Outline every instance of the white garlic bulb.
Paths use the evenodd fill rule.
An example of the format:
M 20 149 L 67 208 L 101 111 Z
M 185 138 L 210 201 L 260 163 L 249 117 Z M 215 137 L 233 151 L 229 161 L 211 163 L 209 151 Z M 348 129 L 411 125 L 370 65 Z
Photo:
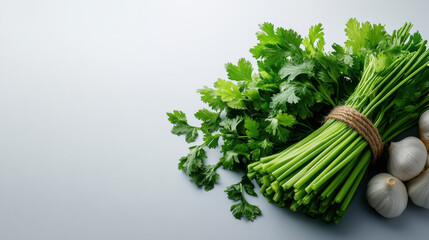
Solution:
M 393 218 L 398 216 L 402 214 L 406 207 L 408 202 L 408 197 L 406 188 L 404 184 L 398 179 L 389 174 L 385 173 L 381 173 L 376 175 L 369 181 L 366 194 L 369 205 L 375 209 L 379 214 L 387 218 Z
M 423 142 L 424 143 L 426 148 L 429 150 L 429 110 L 428 110 L 424 112 L 420 117 L 418 125 L 419 125 L 419 132 L 420 138 Z
M 407 181 L 417 176 L 423 170 L 426 163 L 427 155 L 427 151 L 423 142 L 419 139 L 415 137 L 408 137 L 398 142 L 392 142 L 389 148 L 389 155 L 387 165 L 387 169 L 390 174 L 396 177 L 402 181 Z
M 426 162 L 425 169 L 429 168 L 429 153 L 426 160 Z
M 427 169 L 418 176 L 410 181 L 407 185 L 408 189 L 408 193 L 412 202 L 417 205 L 425 208 L 429 209 L 429 170 Z

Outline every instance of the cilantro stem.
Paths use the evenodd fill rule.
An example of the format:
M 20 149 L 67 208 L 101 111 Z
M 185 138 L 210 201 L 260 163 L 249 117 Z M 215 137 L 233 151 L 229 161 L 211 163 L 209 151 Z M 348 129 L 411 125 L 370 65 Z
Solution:
M 313 128 L 301 122 L 298 122 L 298 125 L 305 127 L 308 129 L 313 130 Z

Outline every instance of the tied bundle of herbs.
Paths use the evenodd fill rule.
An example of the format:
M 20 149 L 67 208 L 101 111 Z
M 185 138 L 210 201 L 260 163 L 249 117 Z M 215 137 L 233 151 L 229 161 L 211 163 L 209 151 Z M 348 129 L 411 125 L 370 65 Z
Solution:
M 348 124 L 334 119 L 330 119 L 318 129 L 307 137 L 292 146 L 277 154 L 263 158 L 248 166 L 249 171 L 248 176 L 256 179 L 261 186 L 261 192 L 271 201 L 314 217 L 320 217 L 325 221 L 338 223 L 344 216 L 365 176 L 375 150 L 369 146 L 371 142 L 366 139 Z M 429 50 L 426 50 L 426 42 L 418 33 L 410 35 L 411 24 L 405 24 L 402 28 L 393 31 L 392 35 L 384 34 L 379 36 L 379 46 L 376 51 L 366 52 L 366 56 L 364 70 L 360 81 L 352 95 L 345 101 L 344 105 L 355 110 L 370 120 L 379 133 L 383 142 L 388 142 L 405 130 L 416 124 L 421 113 L 429 108 Z
M 396 48 L 387 39 L 391 39 L 382 25 L 372 25 L 368 22 L 360 24 L 356 19 L 351 19 L 346 25 L 346 34 L 348 39 L 343 47 L 338 44 L 332 44 L 333 52 L 325 52 L 325 44 L 322 24 L 311 27 L 308 36 L 303 38 L 294 31 L 281 28 L 275 29 L 272 24 L 264 23 L 257 34 L 258 44 L 250 50 L 257 62 L 257 71 L 253 68 L 250 62 L 240 58 L 237 64 L 225 64 L 229 80 L 217 79 L 213 88 L 205 87 L 199 90 L 202 101 L 208 104 L 211 110 L 203 109 L 195 113 L 195 117 L 203 122 L 200 126 L 192 126 L 188 124 L 185 114 L 179 110 L 168 113 L 168 119 L 174 126 L 171 133 L 178 135 L 185 135 L 188 143 L 195 142 L 199 134 L 203 135 L 202 143 L 191 146 L 188 154 L 180 159 L 179 167 L 194 183 L 208 191 L 212 189 L 219 178 L 217 169 L 221 167 L 227 170 L 243 173 L 249 164 L 254 163 L 261 158 L 277 152 L 315 132 L 330 110 L 344 101 L 352 94 L 361 76 L 367 54 L 378 53 L 391 47 L 393 53 Z M 225 191 L 230 199 L 238 202 L 231 207 L 232 214 L 239 219 L 243 217 L 253 221 L 255 217 L 261 213 L 260 208 L 247 202 L 245 194 L 256 195 L 253 185 L 245 174 L 241 181 L 228 187 Z M 220 147 L 222 156 L 215 165 L 206 164 L 206 150 Z M 258 182 L 262 183 L 259 177 L 267 173 L 250 174 L 251 178 L 257 176 Z M 414 42 L 418 42 L 419 34 L 413 35 Z

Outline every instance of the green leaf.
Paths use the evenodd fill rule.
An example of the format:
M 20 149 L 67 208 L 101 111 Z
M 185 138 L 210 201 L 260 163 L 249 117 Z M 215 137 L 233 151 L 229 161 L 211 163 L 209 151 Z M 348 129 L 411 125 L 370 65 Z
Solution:
M 277 113 L 276 119 L 278 119 L 278 123 L 283 126 L 286 127 L 291 127 L 295 124 L 297 123 L 297 122 L 294 116 L 284 113 L 279 113 L 278 115 Z
M 247 96 L 250 100 L 256 102 L 254 101 L 259 101 L 263 100 L 260 95 L 258 89 L 250 89 L 245 91 L 244 90 L 243 95 Z
M 191 131 L 186 134 L 185 141 L 188 143 L 194 142 L 198 136 L 198 132 L 196 128 L 193 128 Z
M 291 131 L 287 129 L 282 127 L 279 127 L 278 130 L 277 136 L 281 142 L 286 142 L 289 138 Z
M 174 110 L 173 113 L 167 113 L 168 117 L 169 117 L 168 120 L 173 124 L 187 124 L 187 121 L 185 113 L 181 112 L 183 111 Z
M 178 124 L 174 126 L 173 127 L 171 131 L 174 134 L 179 136 L 182 135 L 186 135 L 190 133 L 194 130 L 194 127 L 187 125 L 187 123 L 185 124 Z
M 258 144 L 260 148 L 263 151 L 261 151 L 263 156 L 265 156 L 271 153 L 273 148 L 273 143 L 268 140 L 269 139 L 265 139 L 261 141 Z
M 291 127 L 296 123 L 296 119 L 292 116 L 287 114 L 279 114 L 274 118 L 270 118 L 266 120 L 270 122 L 270 124 L 266 127 L 266 131 L 272 135 L 278 137 L 280 141 L 286 141 L 290 135 L 290 131 L 283 127 Z
M 342 59 L 344 63 L 350 67 L 353 67 L 354 61 L 352 57 L 350 55 L 346 54 L 344 55 L 343 55 Z
M 410 38 L 407 44 L 405 44 L 404 48 L 411 52 L 414 51 L 418 50 L 419 46 L 420 48 L 421 43 L 423 40 L 421 35 L 418 31 L 411 35 L 410 34 Z
M 250 157 L 250 152 L 247 146 L 246 141 L 240 139 L 238 135 L 228 134 L 223 134 L 224 142 L 221 151 L 223 155 L 220 159 L 225 169 L 234 170 L 241 166 L 240 164 L 246 163 Z
M 294 55 L 296 53 L 301 53 L 300 46 L 301 45 L 303 40 L 301 36 L 295 31 L 291 29 L 286 29 L 279 27 L 276 30 L 276 34 L 278 35 L 280 42 L 279 40 L 279 44 L 283 49 L 287 49 L 293 54 L 290 54 L 290 56 Z
M 360 50 L 365 46 L 365 37 L 367 33 L 368 29 L 366 28 L 361 28 L 361 24 L 354 18 L 352 18 L 347 22 L 345 32 L 348 39 L 345 43 L 346 47 L 351 47 L 353 50 L 353 52 L 356 52 Z
M 206 109 L 201 109 L 195 113 L 195 116 L 196 118 L 205 122 L 216 122 L 219 118 L 220 113 L 212 112 Z
M 384 42 L 388 37 L 388 36 L 383 25 L 379 24 L 378 25 L 374 24 L 372 26 L 369 22 L 359 23 L 354 17 L 347 22 L 345 32 L 348 38 L 345 43 L 346 47 L 352 48 L 353 53 L 361 55 L 365 55 L 366 51 L 362 51 L 362 49 L 367 50 L 376 51 L 378 46 Z
M 230 209 L 233 215 L 237 219 L 241 219 L 243 216 L 249 220 L 252 221 L 258 216 L 262 213 L 258 206 L 253 205 L 247 202 L 244 196 L 243 188 L 249 195 L 256 196 L 256 194 L 253 189 L 255 187 L 245 175 L 240 182 L 232 185 L 226 188 L 225 192 L 227 193 L 228 198 L 234 201 L 239 201 L 239 203 L 232 205 Z
M 218 80 L 215 84 L 216 89 L 217 87 L 216 93 L 222 100 L 222 101 L 226 102 L 229 107 L 236 109 L 245 109 L 246 107 L 244 100 L 245 100 L 244 96 L 241 93 L 237 85 L 229 81 L 221 80 L 223 79 L 218 79 Z
M 242 120 L 243 119 L 239 116 L 236 117 L 231 119 L 232 118 L 226 118 L 221 121 L 219 125 L 224 128 L 220 131 L 223 132 L 232 132 L 236 133 L 237 132 L 237 128 L 239 124 Z
M 255 218 L 259 215 L 261 215 L 261 211 L 258 206 L 250 204 L 246 201 L 242 201 L 242 202 L 232 205 L 230 209 L 233 215 L 236 219 L 241 219 L 243 215 L 250 221 L 254 221 Z
M 332 79 L 328 74 L 326 71 L 319 71 L 317 74 L 317 79 L 321 81 L 321 82 L 332 83 L 330 82 L 335 82 L 336 79 Z
M 212 112 L 206 109 L 202 109 L 195 113 L 195 117 L 198 119 L 203 121 L 202 125 L 201 129 L 202 127 L 203 132 L 210 132 L 210 133 L 215 131 L 219 128 L 219 124 L 221 120 L 219 116 L 220 116 L 220 113 Z
M 246 175 L 242 177 L 242 181 L 241 182 L 243 185 L 243 187 L 246 193 L 252 196 L 257 196 L 256 192 L 254 191 L 254 187 L 255 187 L 253 183 L 249 180 L 247 176 Z
M 237 66 L 231 63 L 227 63 L 225 66 L 226 69 L 228 74 L 228 78 L 231 80 L 236 80 L 238 81 L 243 80 L 252 81 L 252 76 L 253 68 L 250 62 L 245 60 L 244 58 L 239 59 Z
M 239 163 L 240 161 L 238 157 L 238 153 L 233 151 L 234 150 L 229 150 L 231 151 L 226 151 L 223 156 L 222 156 L 220 160 L 223 164 L 223 167 L 226 169 L 230 169 L 231 171 L 234 167 L 234 163 Z
M 298 75 L 305 74 L 311 77 L 314 76 L 313 70 L 314 66 L 313 62 L 308 61 L 304 61 L 303 63 L 296 65 L 289 63 L 285 64 L 279 71 L 279 75 L 281 79 L 287 78 L 287 82 L 293 81 Z
M 332 85 L 327 83 L 322 82 L 322 83 L 319 84 L 319 91 L 323 92 L 325 96 L 330 97 L 335 93 L 335 91 Z
M 323 29 L 322 24 L 318 23 L 320 24 L 312 26 L 309 30 L 309 36 L 304 39 L 303 44 L 306 50 L 310 55 L 314 55 L 317 52 L 321 52 L 321 54 L 324 50 L 324 45 L 325 45 Z
M 204 86 L 203 88 L 198 90 L 197 92 L 201 94 L 201 100 L 209 105 L 212 109 L 217 110 L 222 110 L 226 107 L 226 103 L 223 102 L 221 98 L 216 94 L 216 90 Z
M 190 151 L 187 156 L 181 158 L 178 167 L 179 170 L 183 170 L 184 171 L 186 175 L 190 176 L 194 173 L 200 170 L 200 169 L 203 165 L 203 162 L 206 157 L 206 155 L 205 150 L 204 150 L 202 145 L 197 145 L 189 148 Z
M 186 135 L 186 139 L 185 137 L 186 142 L 190 143 L 195 141 L 198 136 L 198 128 L 191 126 L 187 123 L 186 115 L 181 111 L 174 110 L 172 113 L 167 113 L 168 117 L 168 120 L 174 125 L 171 131 L 174 134 L 179 136 L 182 135 Z
M 288 139 L 290 132 L 290 131 L 280 126 L 279 123 L 278 119 L 274 118 L 269 119 L 267 120 L 271 123 L 266 127 L 266 131 L 272 135 L 278 137 L 280 141 L 284 142 L 285 141 Z
M 246 130 L 246 135 L 252 138 L 258 138 L 259 136 L 259 123 L 256 121 L 248 117 L 246 118 L 245 119 L 244 126 Z
M 285 89 L 285 91 L 279 93 L 274 95 L 272 98 L 271 106 L 274 108 L 279 108 L 280 106 L 284 106 L 287 104 L 285 103 L 294 104 L 299 103 L 300 99 L 295 93 L 296 87 L 293 85 L 291 85 L 291 86 Z
M 365 38 L 366 42 L 366 48 L 369 49 L 374 49 L 387 38 L 387 33 L 386 33 L 384 25 L 378 24 L 375 24 L 371 25 L 370 29 L 367 34 Z M 368 25 L 370 24 L 368 23 L 367 23 Z
M 261 149 L 258 148 L 251 151 L 252 160 L 255 161 L 259 160 L 261 156 Z
M 249 139 L 248 146 L 249 148 L 253 150 L 254 151 L 251 151 L 253 161 L 255 161 L 259 159 L 259 157 L 267 156 L 267 155 L 272 153 L 273 146 L 274 146 L 272 142 L 267 138 L 266 138 L 260 141 L 250 140 Z
M 227 194 L 228 199 L 235 201 L 239 201 L 242 197 L 242 195 L 240 183 L 238 183 L 227 187 L 225 191 Z
M 374 68 L 377 73 L 380 73 L 384 71 L 391 63 L 393 59 L 389 57 L 382 53 L 380 53 L 379 55 L 378 53 L 377 60 L 375 62 L 375 66 Z
M 257 35 L 259 42 L 256 46 L 249 50 L 256 59 L 264 59 L 265 63 L 270 65 L 274 65 L 283 64 L 286 59 L 291 56 L 297 55 L 297 56 L 301 55 L 302 50 L 300 48 L 302 41 L 302 37 L 292 30 L 287 30 L 282 28 L 278 28 L 274 31 L 274 25 L 269 23 L 265 23 L 260 25 L 260 30 Z
M 335 56 L 331 55 L 327 56 L 318 56 L 317 59 L 318 63 L 324 68 L 320 69 L 318 75 L 317 73 L 318 78 L 316 79 L 321 80 L 324 82 L 337 82 L 340 75 L 341 75 L 340 68 L 340 67 L 343 63 L 342 61 L 338 60 Z
M 279 42 L 280 41 L 277 35 L 275 34 L 274 25 L 270 23 L 266 22 L 264 23 L 259 25 L 259 27 L 261 31 L 257 32 L 257 37 L 259 41 L 268 44 L 275 44 Z
M 302 84 L 288 83 L 282 83 L 281 88 L 281 92 L 272 96 L 272 101 L 269 106 L 274 109 L 284 110 L 287 109 L 289 114 L 296 115 L 304 120 L 308 117 L 312 116 L 312 112 L 309 108 L 314 104 L 314 95 L 308 86 Z
M 265 129 L 267 132 L 274 136 L 278 135 L 277 134 L 278 128 L 279 127 L 278 123 L 278 119 L 274 118 L 270 118 L 266 120 L 270 122 L 269 124 Z
M 246 144 L 236 144 L 233 149 L 233 151 L 239 155 L 241 155 L 247 158 L 248 159 L 250 158 L 249 151 L 249 150 Z
M 216 173 L 217 165 L 204 165 L 197 173 L 192 175 L 192 177 L 190 181 L 196 183 L 199 187 L 203 187 L 207 191 L 211 190 L 214 188 L 214 184 L 217 183 L 217 182 L 219 178 L 219 174 Z
M 205 134 L 203 139 L 207 147 L 208 147 L 212 149 L 217 148 L 219 145 L 219 139 L 221 136 L 221 134 L 217 134 L 213 136 L 214 135 L 209 134 Z

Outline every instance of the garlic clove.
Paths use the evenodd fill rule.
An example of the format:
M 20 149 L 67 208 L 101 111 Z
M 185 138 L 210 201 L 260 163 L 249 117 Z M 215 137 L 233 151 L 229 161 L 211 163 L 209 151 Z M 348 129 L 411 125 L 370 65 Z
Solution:
M 416 205 L 419 206 L 429 209 L 429 170 L 427 169 L 424 171 L 418 176 L 407 183 L 408 191 L 408 193 L 412 202 Z
M 369 205 L 375 209 L 379 214 L 387 218 L 393 218 L 398 216 L 402 214 L 406 207 L 408 202 L 408 198 L 407 191 L 405 186 L 400 180 L 393 176 L 389 174 L 385 173 L 381 173 L 376 175 L 369 181 L 366 194 Z
M 428 152 L 425 146 L 421 140 L 415 137 L 408 137 L 398 142 L 392 142 L 389 148 L 389 155 L 387 163 L 387 172 L 396 177 L 402 181 L 407 181 L 415 177 L 421 173 L 424 168 L 426 164 Z
M 425 145 L 426 149 L 429 150 L 429 110 L 427 110 L 420 116 L 418 124 L 419 126 L 419 134 L 420 138 Z

